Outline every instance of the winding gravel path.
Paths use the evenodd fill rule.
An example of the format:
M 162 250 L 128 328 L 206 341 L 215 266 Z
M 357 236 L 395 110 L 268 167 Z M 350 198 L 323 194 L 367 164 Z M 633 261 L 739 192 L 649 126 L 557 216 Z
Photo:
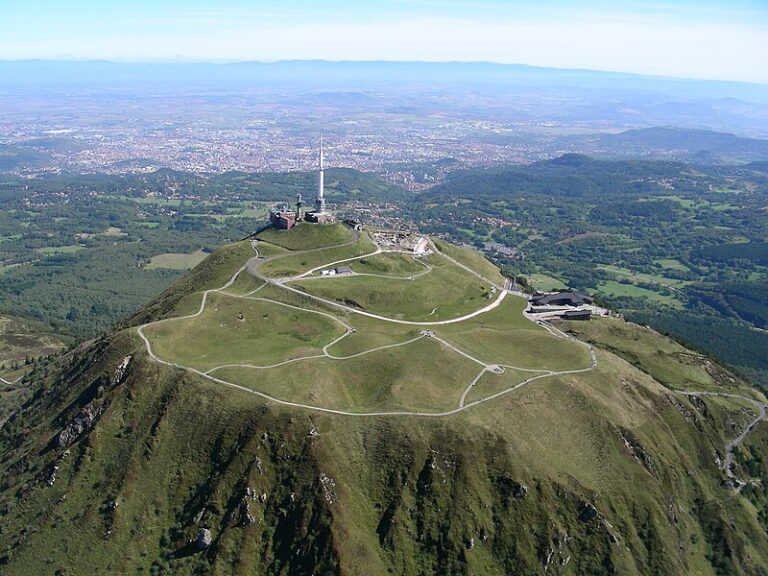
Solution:
M 148 353 L 153 360 L 161 364 L 186 370 L 217 383 L 250 393 L 281 405 L 340 415 L 362 417 L 387 416 L 408 416 L 441 417 L 453 415 L 475 406 L 494 400 L 530 382 L 546 377 L 592 370 L 595 366 L 594 354 L 589 345 L 578 342 L 590 349 L 592 364 L 589 368 L 566 371 L 541 371 L 539 375 L 482 399 L 466 403 L 468 392 L 486 372 L 496 372 L 503 369 L 500 365 L 485 363 L 431 332 L 423 331 L 421 335 L 406 341 L 377 347 L 345 357 L 335 356 L 329 352 L 329 348 L 354 332 L 353 328 L 338 318 L 330 314 L 265 298 L 252 296 L 267 285 L 273 285 L 325 303 L 345 311 L 399 324 L 419 326 L 431 326 L 458 323 L 497 308 L 507 295 L 506 284 L 494 302 L 483 308 L 458 318 L 434 322 L 418 322 L 395 319 L 369 313 L 329 300 L 311 295 L 288 286 L 281 280 L 268 278 L 258 273 L 258 266 L 267 260 L 259 258 L 257 243 L 253 242 L 256 257 L 250 259 L 238 269 L 223 287 L 204 291 L 199 309 L 195 312 L 186 316 L 164 319 L 139 326 L 136 331 L 144 343 Z M 393 411 L 354 412 L 288 401 L 227 381 L 212 374 L 218 370 L 234 367 L 257 369 L 270 369 L 301 361 L 324 358 L 340 361 L 355 358 L 381 350 L 409 345 L 426 337 L 431 337 L 454 352 L 482 366 L 482 370 L 466 389 L 461 397 L 457 408 L 443 412 Z M 342 325 L 346 332 L 322 348 L 323 353 L 291 359 L 271 365 L 257 365 L 238 363 L 218 366 L 205 371 L 164 360 L 153 351 L 152 346 L 144 331 L 150 325 L 199 317 L 206 309 L 209 293 L 218 292 L 231 297 L 265 301 L 295 309 L 323 315 Z M 265 283 L 245 295 L 230 294 L 224 291 L 233 285 L 237 277 L 246 270 Z M 300 253 L 317 251 L 352 244 L 355 240 L 340 245 L 278 255 L 269 260 Z M 490 284 L 495 284 L 441 252 L 449 260 L 466 269 Z M 357 256 L 342 261 L 358 259 L 365 256 Z M 314 271 L 330 266 L 326 265 L 312 269 Z M 380 248 L 373 255 L 382 252 Z

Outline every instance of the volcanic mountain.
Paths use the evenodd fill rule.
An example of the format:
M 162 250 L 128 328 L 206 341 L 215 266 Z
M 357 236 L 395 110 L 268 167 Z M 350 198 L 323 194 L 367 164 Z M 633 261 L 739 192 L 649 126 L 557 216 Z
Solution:
M 701 355 L 649 329 L 606 316 L 585 322 L 536 323 L 523 314 L 527 304 L 493 265 L 476 252 L 418 235 L 301 224 L 288 231 L 267 230 L 251 239 L 223 247 L 109 335 L 84 344 L 34 369 L 32 398 L 0 430 L 0 571 L 4 574 L 474 574 L 670 574 L 768 574 L 765 398 L 759 391 Z

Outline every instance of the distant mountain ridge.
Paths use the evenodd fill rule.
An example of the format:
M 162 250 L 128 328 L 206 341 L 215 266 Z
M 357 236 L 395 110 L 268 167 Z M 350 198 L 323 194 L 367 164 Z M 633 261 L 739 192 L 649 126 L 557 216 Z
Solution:
M 325 79 L 325 86 L 347 89 L 360 83 L 403 84 L 426 81 L 450 84 L 465 82 L 551 87 L 553 81 L 566 86 L 582 86 L 588 84 L 594 87 L 612 85 L 622 89 L 645 90 L 658 90 L 682 96 L 702 98 L 732 98 L 768 102 L 768 85 L 706 80 L 684 79 L 595 70 L 541 67 L 528 65 L 485 62 L 365 61 L 293 60 L 272 62 L 251 61 L 230 63 L 122 63 L 100 60 L 67 61 L 63 60 L 0 60 L 0 84 L 7 88 L 58 84 L 71 85 L 85 82 L 100 85 L 142 81 L 166 85 L 181 82 L 194 82 L 202 86 L 214 86 L 222 82 L 240 84 L 258 80 L 264 81 L 312 84 Z
M 605 134 L 594 136 L 572 138 L 572 144 L 575 148 L 598 157 L 632 157 L 652 159 L 667 159 L 702 164 L 734 164 L 768 160 L 768 140 L 742 137 L 731 133 L 702 129 L 661 126 L 649 128 L 634 129 L 615 134 Z

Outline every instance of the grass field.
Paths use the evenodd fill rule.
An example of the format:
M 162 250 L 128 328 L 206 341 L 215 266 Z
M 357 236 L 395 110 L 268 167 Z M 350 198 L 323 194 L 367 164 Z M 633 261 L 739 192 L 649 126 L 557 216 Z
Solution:
M 121 237 L 127 235 L 121 228 L 117 227 L 109 227 L 101 234 L 104 236 Z
M 504 278 L 499 269 L 489 261 L 479 252 L 471 248 L 465 247 L 460 247 L 438 240 L 434 240 L 438 249 L 481 275 L 488 280 L 496 283 L 500 285 L 504 283 Z
M 611 273 L 620 278 L 628 278 L 633 281 L 638 282 L 643 282 L 654 283 L 675 288 L 682 288 L 691 283 L 691 281 L 687 281 L 669 278 L 665 277 L 661 275 L 636 272 L 628 269 L 612 265 L 599 265 L 596 267 Z
M 405 347 L 386 349 L 348 360 L 315 359 L 292 364 L 289 370 L 251 370 L 244 368 L 232 368 L 216 371 L 215 375 L 253 388 L 282 399 L 337 409 L 363 412 L 377 410 L 421 410 L 430 411 L 449 410 L 456 407 L 462 392 L 480 370 L 476 364 L 452 352 L 442 349 L 436 341 L 425 338 Z
M 548 292 L 567 289 L 567 285 L 560 280 L 552 276 L 540 273 L 527 275 L 527 282 L 534 288 L 542 292 Z
M 366 236 L 362 236 L 355 242 L 345 246 L 328 248 L 312 252 L 290 254 L 268 261 L 261 266 L 259 271 L 267 277 L 284 277 L 297 275 L 319 266 L 339 260 L 365 255 L 375 251 L 375 246 Z
M 650 329 L 611 318 L 602 318 L 596 321 L 586 322 L 562 322 L 563 327 L 572 332 L 580 338 L 614 352 L 635 366 L 652 375 L 661 383 L 676 388 L 691 388 L 707 390 L 722 390 L 723 385 L 732 387 L 739 390 L 746 395 L 750 395 L 751 388 L 733 379 L 704 357 L 686 349 L 672 340 L 662 336 Z
M 426 265 L 421 263 L 409 255 L 397 253 L 382 253 L 359 260 L 353 261 L 349 263 L 350 268 L 357 273 L 366 274 L 377 274 L 393 276 L 406 277 L 416 274 L 422 273 L 427 270 Z
M 342 224 L 322 225 L 321 226 L 300 222 L 293 228 L 289 230 L 280 230 L 268 228 L 257 235 L 258 239 L 295 251 L 335 245 L 350 241 L 353 237 L 353 233 L 348 227 Z
M 489 285 L 470 273 L 439 255 L 431 255 L 428 261 L 433 268 L 431 272 L 413 279 L 392 279 L 363 276 L 355 276 L 305 279 L 292 282 L 291 285 L 323 298 L 332 299 L 372 313 L 410 321 L 436 321 L 453 318 L 473 311 L 488 305 L 496 296 Z
M 630 297 L 644 297 L 659 304 L 663 304 L 675 308 L 682 308 L 682 303 L 677 299 L 672 296 L 665 295 L 655 291 L 631 284 L 626 284 L 615 281 L 607 281 L 598 285 L 597 289 L 602 292 L 609 295 L 619 297 L 625 296 Z
M 666 269 L 678 271 L 683 272 L 688 272 L 691 270 L 677 259 L 661 259 L 653 261 L 661 266 Z
M 209 296 L 209 303 L 203 314 L 195 318 L 176 320 L 150 326 L 144 331 L 152 343 L 157 354 L 169 361 L 205 370 L 228 363 L 249 363 L 257 365 L 270 365 L 292 358 L 319 353 L 322 347 L 345 332 L 343 327 L 327 317 L 306 311 L 292 309 L 272 303 L 231 297 L 215 293 Z
M 80 251 L 84 249 L 85 247 L 81 245 L 65 245 L 67 246 L 47 247 L 36 248 L 34 251 L 44 255 L 67 254 L 72 254 Z
M 204 260 L 210 254 L 202 250 L 198 250 L 192 254 L 176 253 L 167 253 L 156 255 L 151 258 L 145 269 L 149 270 L 161 268 L 180 270 L 184 270 L 192 268 Z
M 202 315 L 148 326 L 145 330 L 156 354 L 167 361 L 203 370 L 215 369 L 215 376 L 246 384 L 275 397 L 353 411 L 401 409 L 434 410 L 455 408 L 464 389 L 483 367 L 435 339 L 420 337 L 419 327 L 378 320 L 343 310 L 260 280 L 244 269 L 224 293 L 211 293 Z M 372 270 L 397 277 L 387 278 L 376 276 L 314 277 L 291 283 L 316 295 L 362 308 L 387 317 L 429 322 L 459 316 L 487 305 L 496 297 L 489 285 L 439 253 L 425 259 L 432 270 L 412 279 L 397 276 L 428 271 L 408 255 L 382 253 L 352 262 L 355 270 Z M 498 309 L 463 322 L 433 327 L 439 337 L 484 362 L 542 370 L 582 369 L 590 364 L 586 349 L 573 342 L 554 338 L 548 332 L 523 318 L 524 299 L 508 296 Z M 371 242 L 365 237 L 350 245 L 297 254 L 277 247 L 257 271 L 283 274 L 325 264 L 351 253 L 373 249 Z M 355 330 L 328 348 L 329 357 L 297 361 L 281 368 L 259 369 L 223 365 L 234 364 L 268 366 L 297 358 L 322 354 L 322 348 L 344 333 L 342 324 L 312 310 L 336 317 Z M 451 251 L 454 258 L 495 278 L 480 256 L 464 249 Z M 191 293 L 177 305 L 186 315 L 198 311 L 201 295 Z M 248 259 L 247 243 L 241 243 L 242 252 L 241 261 Z M 252 297 L 239 298 L 259 289 Z M 206 288 L 219 287 L 208 281 Z
M 522 312 L 526 304 L 523 298 L 507 297 L 500 307 L 491 312 L 454 325 L 439 326 L 435 329 L 440 336 L 487 363 L 503 364 L 528 369 L 563 370 L 588 367 L 590 362 L 587 349 L 575 342 L 555 338 L 544 329 L 523 318 Z
M 489 372 L 483 375 L 479 381 L 471 388 L 465 399 L 465 404 L 484 399 L 494 394 L 520 384 L 528 379 L 544 373 L 534 373 L 506 368 L 504 372 L 500 374 Z

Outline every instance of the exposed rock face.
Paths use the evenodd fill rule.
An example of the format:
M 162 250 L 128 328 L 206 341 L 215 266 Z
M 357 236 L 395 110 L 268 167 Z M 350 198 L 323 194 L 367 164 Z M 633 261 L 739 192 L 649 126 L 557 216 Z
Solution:
M 708 413 L 706 404 L 700 396 L 692 395 L 688 397 L 690 401 L 694 406 L 702 415 L 706 417 Z
M 59 434 L 56 439 L 56 443 L 57 447 L 62 448 L 68 447 L 76 441 L 83 433 L 91 428 L 98 417 L 104 410 L 104 406 L 98 406 L 92 403 L 83 408 L 80 414 L 75 417 L 70 424 L 65 427 Z
M 73 444 L 83 433 L 91 429 L 98 418 L 104 411 L 106 406 L 98 400 L 104 395 L 104 389 L 100 386 L 96 393 L 97 399 L 93 401 L 81 409 L 83 410 L 60 432 L 56 438 L 56 446 L 60 448 L 66 448 Z M 122 382 L 133 356 L 129 355 L 124 357 L 116 369 L 111 381 L 111 387 L 114 388 Z
M 598 511 L 592 504 L 586 503 L 580 514 L 579 519 L 582 522 L 589 522 L 594 519 L 598 517 Z
M 120 364 L 117 367 L 111 383 L 112 387 L 114 387 L 121 383 L 129 366 L 132 359 L 132 355 L 129 355 L 124 357 Z
M 514 489 L 513 494 L 514 498 L 519 499 L 525 499 L 528 493 L 528 487 L 519 483 Z
M 618 430 L 619 437 L 627 450 L 635 460 L 643 466 L 654 478 L 658 479 L 659 475 L 652 457 L 632 432 L 622 428 Z
M 251 502 L 252 502 L 258 499 L 262 502 L 266 502 L 266 494 L 261 494 L 265 499 L 257 498 L 255 491 L 249 487 L 246 487 L 246 492 L 239 505 L 239 510 L 241 518 L 242 524 L 246 526 L 252 525 L 258 522 L 256 517 L 251 510 Z
M 198 531 L 195 542 L 198 549 L 203 550 L 209 548 L 213 540 L 211 531 L 207 528 L 203 528 Z

